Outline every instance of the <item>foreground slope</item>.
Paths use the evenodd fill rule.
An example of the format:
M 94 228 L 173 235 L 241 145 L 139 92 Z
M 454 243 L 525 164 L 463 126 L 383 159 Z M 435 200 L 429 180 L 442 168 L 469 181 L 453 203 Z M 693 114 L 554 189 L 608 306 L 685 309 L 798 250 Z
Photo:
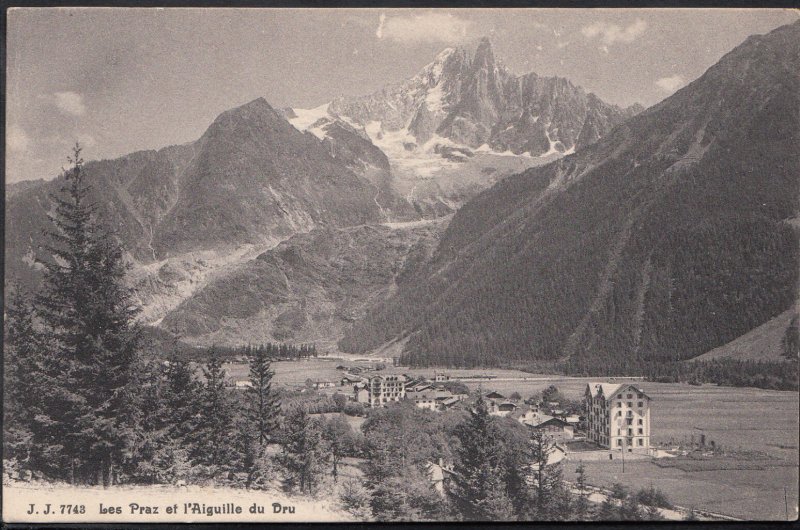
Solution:
M 800 127 L 800 22 L 749 38 L 698 79 L 658 105 L 634 117 L 579 153 L 502 181 L 467 204 L 454 217 L 421 281 L 407 287 L 351 329 L 340 344 L 344 350 L 363 352 L 395 339 L 408 338 L 405 350 L 410 360 L 420 363 L 490 364 L 502 361 L 542 359 L 563 361 L 576 371 L 630 372 L 638 363 L 691 358 L 742 335 L 788 309 L 796 298 L 798 241 L 791 219 L 797 218 Z

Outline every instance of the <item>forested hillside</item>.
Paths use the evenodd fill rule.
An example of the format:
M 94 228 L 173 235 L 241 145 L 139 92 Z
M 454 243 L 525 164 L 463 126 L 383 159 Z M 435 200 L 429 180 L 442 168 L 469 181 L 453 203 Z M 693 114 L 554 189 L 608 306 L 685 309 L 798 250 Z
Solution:
M 355 326 L 339 344 L 344 350 L 362 352 L 392 340 L 408 338 L 404 357 L 414 364 L 484 365 L 541 359 L 560 361 L 569 371 L 585 373 L 625 373 L 631 365 L 692 358 L 738 337 L 788 309 L 797 297 L 798 234 L 792 222 L 800 210 L 798 190 L 800 125 L 800 22 L 748 39 L 699 78 L 664 101 L 619 126 L 601 140 L 571 156 L 505 180 L 478 196 L 455 215 L 421 281 L 408 285 Z

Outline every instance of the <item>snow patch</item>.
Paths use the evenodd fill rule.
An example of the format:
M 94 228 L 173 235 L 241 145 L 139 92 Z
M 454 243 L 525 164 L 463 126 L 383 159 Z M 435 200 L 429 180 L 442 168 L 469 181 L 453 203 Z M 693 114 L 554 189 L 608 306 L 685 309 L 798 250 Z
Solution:
M 320 119 L 329 116 L 328 107 L 329 109 L 329 102 L 312 109 L 292 109 L 296 116 L 296 117 L 288 120 L 295 128 L 302 132 L 308 129 L 312 125 Z

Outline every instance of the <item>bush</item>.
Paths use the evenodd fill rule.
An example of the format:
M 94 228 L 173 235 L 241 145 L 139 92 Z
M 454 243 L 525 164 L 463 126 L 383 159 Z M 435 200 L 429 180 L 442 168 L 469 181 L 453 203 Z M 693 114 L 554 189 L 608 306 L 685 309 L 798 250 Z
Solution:
M 636 496 L 639 502 L 644 505 L 654 507 L 671 509 L 672 505 L 664 492 L 659 489 L 657 489 L 651 485 L 649 488 L 639 490 Z
M 370 495 L 368 490 L 356 480 L 348 480 L 342 484 L 339 500 L 341 505 L 344 510 L 353 515 L 359 520 L 366 520 L 371 517 L 370 500 Z
M 353 416 L 364 416 L 365 412 L 364 404 L 360 403 L 354 402 L 349 402 L 344 405 L 343 411 L 346 415 Z
M 623 484 L 619 483 L 614 483 L 611 487 L 611 497 L 615 499 L 622 500 L 626 498 L 628 494 L 627 489 Z

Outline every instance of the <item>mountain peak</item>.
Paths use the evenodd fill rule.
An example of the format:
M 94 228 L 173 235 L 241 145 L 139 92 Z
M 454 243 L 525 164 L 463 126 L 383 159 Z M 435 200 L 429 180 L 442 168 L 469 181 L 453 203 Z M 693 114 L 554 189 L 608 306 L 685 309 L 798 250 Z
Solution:
M 494 66 L 494 55 L 492 45 L 488 37 L 482 37 L 479 42 L 476 48 L 473 60 L 473 64 L 477 66 L 489 65 Z

